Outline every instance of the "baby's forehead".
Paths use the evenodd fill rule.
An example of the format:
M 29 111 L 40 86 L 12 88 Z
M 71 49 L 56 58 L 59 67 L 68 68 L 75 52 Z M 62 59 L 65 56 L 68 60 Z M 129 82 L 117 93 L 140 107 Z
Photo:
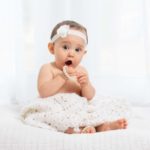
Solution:
M 78 45 L 84 47 L 86 46 L 85 42 L 82 38 L 72 35 L 68 35 L 67 37 L 63 38 L 59 38 L 59 42 L 62 44 L 71 44 Z

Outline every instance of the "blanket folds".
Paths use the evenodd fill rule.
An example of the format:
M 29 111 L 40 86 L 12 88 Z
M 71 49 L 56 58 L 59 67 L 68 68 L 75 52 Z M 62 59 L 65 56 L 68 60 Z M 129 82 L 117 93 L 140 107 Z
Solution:
M 64 132 L 68 127 L 77 128 L 87 126 L 96 126 L 101 124 L 107 121 L 111 121 L 123 118 L 129 119 L 129 118 L 131 114 L 131 108 L 129 104 L 126 100 L 117 98 L 107 97 L 99 97 L 94 99 L 90 101 L 87 101 L 87 99 L 83 97 L 81 97 L 75 94 L 61 93 L 63 94 L 59 94 L 46 98 L 39 98 L 34 102 L 24 107 L 21 113 L 21 117 L 24 122 L 30 125 L 38 127 L 50 129 L 50 130 Z

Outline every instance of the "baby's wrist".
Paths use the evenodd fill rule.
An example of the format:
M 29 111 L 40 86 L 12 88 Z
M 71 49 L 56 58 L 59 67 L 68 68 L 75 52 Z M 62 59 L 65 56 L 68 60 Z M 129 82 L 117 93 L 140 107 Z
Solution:
M 81 88 L 86 88 L 90 86 L 90 82 L 82 84 L 81 83 Z
M 63 72 L 59 74 L 62 79 L 66 81 L 68 80 L 68 76 L 67 78 L 66 76 Z
M 62 71 L 61 73 L 60 73 L 55 77 L 60 79 L 61 79 L 61 80 L 66 82 L 68 79 L 64 74 Z

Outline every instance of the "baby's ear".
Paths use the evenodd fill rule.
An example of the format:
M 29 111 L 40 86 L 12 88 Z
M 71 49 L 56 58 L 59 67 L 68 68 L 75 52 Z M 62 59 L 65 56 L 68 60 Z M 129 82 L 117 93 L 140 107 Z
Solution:
M 87 50 L 85 50 L 84 53 L 85 55 L 87 52 Z
M 54 54 L 54 44 L 50 42 L 49 41 L 48 46 L 49 52 L 52 54 Z

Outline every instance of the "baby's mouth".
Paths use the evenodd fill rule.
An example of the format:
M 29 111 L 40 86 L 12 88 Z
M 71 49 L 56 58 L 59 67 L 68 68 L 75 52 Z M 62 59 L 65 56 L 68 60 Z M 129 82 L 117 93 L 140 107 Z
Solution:
M 72 61 L 70 60 L 66 61 L 65 63 L 67 66 L 72 65 Z

